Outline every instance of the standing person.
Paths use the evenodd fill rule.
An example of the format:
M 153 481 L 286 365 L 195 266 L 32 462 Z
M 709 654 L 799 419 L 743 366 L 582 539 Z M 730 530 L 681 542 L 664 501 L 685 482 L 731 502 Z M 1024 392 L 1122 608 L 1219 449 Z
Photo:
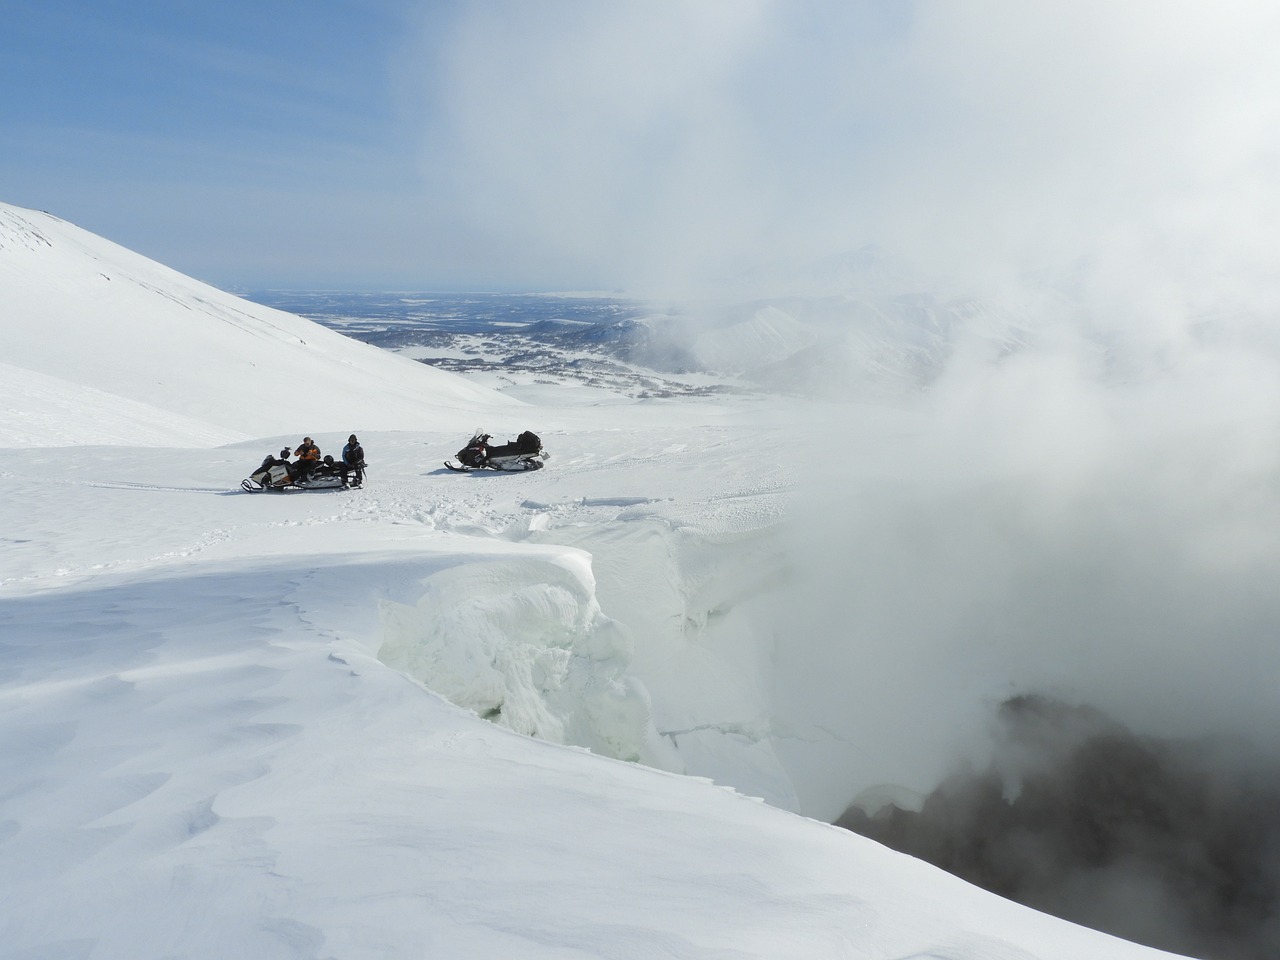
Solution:
M 343 447 L 342 456 L 344 464 L 355 471 L 355 480 L 353 486 L 358 487 L 362 485 L 364 462 L 364 451 L 354 433 L 349 436 L 347 444 Z
M 321 456 L 319 447 L 314 444 L 310 437 L 304 437 L 303 441 L 294 452 L 295 456 L 299 458 L 295 466 L 300 479 L 308 478 L 319 462 Z

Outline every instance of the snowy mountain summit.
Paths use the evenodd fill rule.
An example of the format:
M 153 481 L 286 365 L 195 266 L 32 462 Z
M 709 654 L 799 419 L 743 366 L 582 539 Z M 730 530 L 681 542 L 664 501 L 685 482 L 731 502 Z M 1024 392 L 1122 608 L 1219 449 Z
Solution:
M 211 289 L 51 216 L 0 204 L 0 425 L 8 442 L 0 510 L 0 957 L 49 960 L 284 958 L 900 958 L 904 960 L 1135 960 L 1164 954 L 1038 914 L 850 833 L 780 808 L 795 796 L 768 737 L 768 647 L 751 631 L 795 481 L 782 466 L 754 455 L 758 444 L 782 444 L 795 425 L 738 399 L 645 402 L 524 393 L 526 402 Z M 267 454 L 310 435 L 329 454 L 358 432 L 370 466 L 362 490 L 246 495 L 237 484 Z M 521 475 L 450 475 L 440 466 L 482 422 L 496 436 L 535 429 L 553 456 L 545 469 Z M 751 327 L 762 337 L 787 337 L 789 324 L 767 316 Z

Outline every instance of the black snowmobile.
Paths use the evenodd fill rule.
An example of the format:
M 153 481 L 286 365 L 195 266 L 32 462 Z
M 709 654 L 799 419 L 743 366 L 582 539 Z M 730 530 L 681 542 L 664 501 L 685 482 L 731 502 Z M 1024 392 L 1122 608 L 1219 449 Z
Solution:
M 288 462 L 286 449 L 280 458 L 268 456 L 250 476 L 241 483 L 242 488 L 249 492 L 273 491 L 346 489 L 361 486 L 364 464 L 354 467 L 334 460 L 332 456 L 327 456 L 308 470 L 301 462 Z
M 490 469 L 498 471 L 518 471 L 540 469 L 550 454 L 543 450 L 540 438 L 530 431 L 522 432 L 515 440 L 503 445 L 490 445 L 490 434 L 477 431 L 465 447 L 456 454 L 459 465 L 446 460 L 444 465 L 450 470 L 466 472 L 481 469 Z

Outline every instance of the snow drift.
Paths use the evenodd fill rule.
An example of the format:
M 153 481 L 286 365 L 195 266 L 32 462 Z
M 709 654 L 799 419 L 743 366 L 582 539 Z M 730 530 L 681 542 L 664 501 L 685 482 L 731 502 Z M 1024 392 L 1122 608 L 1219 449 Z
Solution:
M 588 555 L 553 549 L 454 566 L 425 580 L 423 596 L 413 605 L 388 603 L 384 608 L 386 639 L 378 654 L 382 661 L 428 684 L 446 698 L 508 728 L 552 742 L 582 745 L 600 754 L 680 771 L 678 754 L 654 730 L 648 693 L 628 671 L 631 660 L 631 638 L 620 624 L 601 614 Z

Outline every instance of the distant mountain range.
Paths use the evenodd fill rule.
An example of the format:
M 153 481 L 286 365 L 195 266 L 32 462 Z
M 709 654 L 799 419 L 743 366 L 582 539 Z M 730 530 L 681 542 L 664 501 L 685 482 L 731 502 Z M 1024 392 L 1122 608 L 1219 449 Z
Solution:
M 621 298 L 534 294 L 399 294 L 271 292 L 248 294 L 254 300 L 311 318 L 353 337 L 389 350 L 406 352 L 425 363 L 458 372 L 514 366 L 539 370 L 547 376 L 589 377 L 628 394 L 680 395 L 712 389 L 885 400 L 929 386 L 964 342 L 992 355 L 1021 348 L 1033 334 L 1009 313 L 972 298 L 947 298 L 928 292 L 793 297 L 737 303 L 655 304 Z

